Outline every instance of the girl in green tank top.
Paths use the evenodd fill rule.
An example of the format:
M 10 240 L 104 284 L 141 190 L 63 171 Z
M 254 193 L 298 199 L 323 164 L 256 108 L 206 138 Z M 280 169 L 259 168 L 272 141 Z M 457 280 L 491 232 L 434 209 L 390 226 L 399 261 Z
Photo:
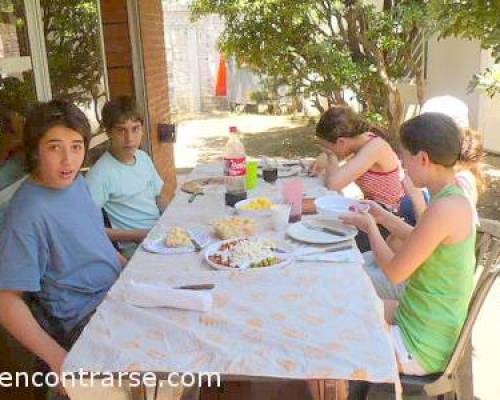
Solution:
M 425 373 L 440 372 L 444 370 L 452 353 L 466 317 L 473 286 L 475 231 L 475 211 L 461 188 L 456 185 L 454 165 L 459 161 L 465 161 L 462 148 L 463 132 L 450 117 L 436 113 L 426 113 L 404 123 L 400 131 L 403 163 L 409 176 L 417 187 L 428 187 L 432 200 L 428 208 L 414 228 L 370 201 L 370 213 L 345 215 L 342 219 L 346 223 L 352 224 L 367 232 L 376 262 L 390 281 L 395 284 L 407 281 L 407 285 L 398 304 L 392 304 L 395 313 L 386 316 L 387 322 L 398 326 L 404 346 L 410 355 L 414 358 Z M 377 224 L 381 224 L 403 243 L 397 251 L 392 251 L 380 234 Z

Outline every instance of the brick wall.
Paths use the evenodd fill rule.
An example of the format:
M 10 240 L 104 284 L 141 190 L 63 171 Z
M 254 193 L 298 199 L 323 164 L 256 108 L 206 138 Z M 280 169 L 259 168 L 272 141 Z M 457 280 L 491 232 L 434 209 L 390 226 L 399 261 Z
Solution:
M 109 88 L 111 97 L 123 95 L 134 95 L 134 81 L 132 65 L 131 48 L 128 25 L 127 0 L 101 0 L 101 10 L 103 25 L 104 44 L 106 57 Z
M 157 133 L 158 123 L 170 122 L 167 71 L 165 54 L 164 25 L 161 0 L 139 0 L 139 8 L 144 65 L 147 99 L 151 128 L 151 140 L 153 152 L 153 159 L 160 174 L 168 184 L 167 189 L 163 196 L 169 198 L 173 195 L 176 185 L 176 177 L 173 150 L 173 145 L 159 142 Z
M 146 90 L 146 101 L 151 130 L 152 158 L 160 174 L 167 183 L 164 198 L 172 198 L 176 185 L 176 178 L 172 144 L 159 143 L 157 131 L 158 123 L 170 121 L 168 94 L 167 65 L 166 67 L 162 6 L 161 0 L 138 0 L 140 25 Z M 129 25 L 126 0 L 101 0 L 104 42 L 107 64 L 109 86 L 111 97 L 122 95 L 134 95 L 134 81 L 131 43 L 129 35 Z

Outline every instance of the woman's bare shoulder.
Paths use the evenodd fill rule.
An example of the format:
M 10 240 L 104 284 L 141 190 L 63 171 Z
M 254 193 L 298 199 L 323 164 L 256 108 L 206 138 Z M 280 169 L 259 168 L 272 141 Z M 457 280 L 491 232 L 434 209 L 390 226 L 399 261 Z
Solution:
M 429 207 L 424 216 L 437 224 L 442 224 L 447 227 L 449 232 L 453 234 L 452 236 L 463 236 L 460 231 L 468 232 L 473 220 L 473 210 L 469 201 L 465 196 L 457 194 L 453 194 L 448 196 L 434 200 L 431 202 Z
M 364 147 L 367 153 L 376 154 L 376 169 L 379 169 L 383 171 L 387 171 L 392 170 L 396 168 L 400 165 L 399 159 L 396 153 L 391 146 L 384 138 L 380 137 L 375 137 L 367 143 Z

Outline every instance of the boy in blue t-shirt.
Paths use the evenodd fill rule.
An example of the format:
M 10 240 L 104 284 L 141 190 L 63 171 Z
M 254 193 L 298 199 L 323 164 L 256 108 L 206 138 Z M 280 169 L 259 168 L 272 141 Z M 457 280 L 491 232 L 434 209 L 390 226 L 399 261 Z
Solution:
M 160 217 L 160 212 L 167 206 L 160 201 L 160 195 L 163 188 L 163 181 L 156 170 L 150 157 L 143 151 L 139 149 L 143 135 L 142 118 L 129 97 L 119 97 L 106 103 L 103 108 L 102 115 L 103 125 L 110 139 L 110 149 L 102 155 L 86 176 L 89 188 L 95 203 L 107 213 L 111 226 L 107 231 L 111 240 L 118 242 L 122 253 L 127 257 L 131 257 L 138 243 L 142 242 L 149 231 Z
M 54 372 L 60 372 L 67 351 L 76 339 L 86 323 L 119 275 L 126 260 L 114 249 L 105 232 L 100 211 L 93 202 L 84 180 L 79 174 L 90 138 L 90 126 L 84 114 L 74 105 L 60 101 L 37 104 L 29 113 L 24 128 L 23 137 L 26 166 L 29 176 L 14 195 L 7 209 L 4 227 L 0 235 L 0 324 L 23 345 L 47 363 Z

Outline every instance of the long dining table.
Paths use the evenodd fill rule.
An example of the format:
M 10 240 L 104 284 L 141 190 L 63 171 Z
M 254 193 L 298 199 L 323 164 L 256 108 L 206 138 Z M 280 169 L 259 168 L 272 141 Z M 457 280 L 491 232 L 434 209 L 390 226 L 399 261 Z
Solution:
M 139 247 L 69 353 L 64 364 L 64 371 L 151 372 L 164 375 L 173 371 L 194 373 L 217 372 L 223 377 L 237 377 L 241 380 L 267 379 L 364 381 L 400 385 L 397 364 L 383 314 L 383 302 L 378 298 L 361 262 L 334 262 L 294 261 L 285 268 L 262 268 L 243 271 L 221 271 L 212 269 L 205 260 L 202 252 L 170 255 L 154 254 Z M 211 232 L 213 221 L 227 216 L 232 212 L 224 203 L 224 187 L 215 187 L 188 203 L 189 195 L 178 190 L 175 197 L 150 233 L 149 238 L 162 235 L 174 226 Z M 131 281 L 148 284 L 162 283 L 171 286 L 206 283 L 216 285 L 212 291 L 213 305 L 209 311 L 203 312 L 169 308 L 147 308 L 134 306 L 125 301 L 128 285 Z M 95 385 L 91 387 L 79 385 L 66 388 L 70 398 L 76 400 L 105 398 L 109 400 L 127 398 L 128 387 Z M 270 197 L 279 195 L 283 179 L 279 179 L 274 185 L 260 180 L 257 187 L 248 193 L 249 197 L 265 195 Z M 222 164 L 205 164 L 194 169 L 188 179 L 222 175 Z M 275 232 L 267 219 L 258 222 L 258 236 L 278 240 L 288 240 L 282 231 Z M 322 184 L 319 179 L 301 176 L 306 191 L 320 190 Z M 170 392 L 162 398 L 179 398 L 181 391 L 177 388 L 161 388 Z

